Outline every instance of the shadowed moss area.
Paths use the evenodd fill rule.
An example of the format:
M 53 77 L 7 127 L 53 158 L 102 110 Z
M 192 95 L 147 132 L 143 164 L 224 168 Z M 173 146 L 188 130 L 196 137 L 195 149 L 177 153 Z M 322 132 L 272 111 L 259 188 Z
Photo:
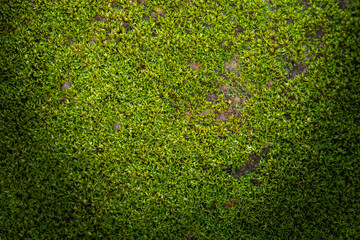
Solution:
M 179 1 L 142 0 L 94 1 L 21 1 L 10 0 L 1 2 L 0 11 L 0 77 L 0 178 L 0 239 L 89 239 L 106 238 L 119 239 L 359 239 L 360 207 L 359 197 L 360 115 L 360 35 L 360 1 L 257 0 Z

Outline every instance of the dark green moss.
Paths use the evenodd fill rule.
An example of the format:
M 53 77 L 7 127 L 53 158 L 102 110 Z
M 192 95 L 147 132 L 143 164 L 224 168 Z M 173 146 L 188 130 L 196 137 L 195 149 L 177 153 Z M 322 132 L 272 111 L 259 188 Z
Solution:
M 359 1 L 300 1 L 296 0 L 256 1 L 221 0 L 217 1 L 22 1 L 10 0 L 1 4 L 0 64 L 1 68 L 0 99 L 1 227 L 0 236 L 5 239 L 110 238 L 137 239 L 277 239 L 299 238 L 312 239 L 357 239 L 360 212 L 359 199 L 360 114 L 359 47 Z

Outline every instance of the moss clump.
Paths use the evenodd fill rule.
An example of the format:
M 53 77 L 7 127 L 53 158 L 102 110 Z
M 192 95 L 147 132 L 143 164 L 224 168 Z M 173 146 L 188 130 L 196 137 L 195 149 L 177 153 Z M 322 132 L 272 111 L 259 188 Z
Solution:
M 0 91 L 1 235 L 4 239 L 97 238 L 237 239 L 296 238 L 323 239 L 358 238 L 359 208 L 360 104 L 359 57 L 359 1 L 300 1 L 296 0 L 250 1 L 221 0 L 217 1 L 36 1 L 9 0 L 1 4 L 0 53 L 1 78 Z

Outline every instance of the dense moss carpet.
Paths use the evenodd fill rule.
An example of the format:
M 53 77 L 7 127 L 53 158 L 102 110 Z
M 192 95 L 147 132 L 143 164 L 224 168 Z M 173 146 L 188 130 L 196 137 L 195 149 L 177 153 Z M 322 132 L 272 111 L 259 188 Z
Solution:
M 360 111 L 360 35 L 360 2 L 356 0 L 216 0 L 169 1 L 159 0 L 75 1 L 69 0 L 40 1 L 1 0 L 0 11 L 0 239 L 359 239 L 360 211 L 359 201 Z

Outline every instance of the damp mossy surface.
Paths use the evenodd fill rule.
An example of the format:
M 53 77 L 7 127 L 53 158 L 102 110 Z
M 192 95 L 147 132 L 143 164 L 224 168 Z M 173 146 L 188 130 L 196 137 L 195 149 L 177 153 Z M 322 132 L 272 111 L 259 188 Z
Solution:
M 359 171 L 360 141 L 360 1 L 271 0 L 163 1 L 159 0 L 77 1 L 3 0 L 0 7 L 0 111 L 0 239 L 328 239 L 358 239 L 360 219 Z

